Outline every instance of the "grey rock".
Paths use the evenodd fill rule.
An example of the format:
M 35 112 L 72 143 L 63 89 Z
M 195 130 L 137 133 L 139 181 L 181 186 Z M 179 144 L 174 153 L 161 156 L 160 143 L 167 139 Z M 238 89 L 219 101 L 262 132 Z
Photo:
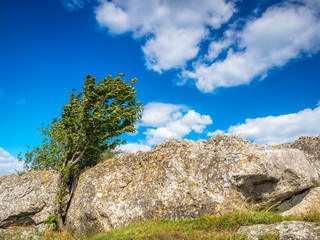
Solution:
M 241 226 L 237 233 L 246 235 L 249 239 L 256 240 L 260 239 L 261 235 L 271 234 L 279 237 L 279 240 L 316 240 L 320 239 L 320 226 L 314 223 L 295 221 L 284 221 L 284 222 L 273 224 L 265 225 L 267 224 L 261 224 L 250 226 Z
M 320 187 L 316 188 L 310 189 L 312 190 L 306 192 L 306 194 L 302 194 L 302 196 L 298 195 L 294 197 L 297 198 L 302 197 L 301 201 L 294 205 L 288 210 L 282 213 L 283 216 L 293 215 L 306 214 L 309 212 L 315 212 L 315 211 L 319 212 L 320 210 Z
M 317 172 L 306 158 L 304 152 L 296 149 L 279 149 L 255 144 L 238 137 L 218 136 L 208 140 L 192 141 L 188 140 L 178 141 L 170 141 L 154 148 L 148 152 L 141 152 L 126 155 L 111 159 L 101 163 L 80 175 L 66 218 L 66 223 L 70 230 L 82 232 L 90 230 L 108 230 L 126 225 L 136 220 L 193 218 L 208 214 L 215 214 L 238 208 L 250 198 L 253 202 L 263 202 L 276 203 L 313 186 L 318 178 Z
M 318 181 L 320 184 L 320 135 L 316 137 L 301 137 L 297 140 L 291 143 L 288 143 L 279 145 L 279 148 L 289 148 L 298 149 L 304 151 L 307 158 L 316 169 L 318 173 L 319 177 Z
M 58 173 L 54 171 L 33 171 L 20 176 L 13 174 L 0 177 L 0 234 L 4 234 L 6 232 L 12 232 L 12 229 L 23 229 L 23 227 L 28 226 L 27 231 L 33 231 L 40 228 L 39 227 L 49 216 L 53 214 L 53 202 L 55 201 L 57 192 L 57 181 Z

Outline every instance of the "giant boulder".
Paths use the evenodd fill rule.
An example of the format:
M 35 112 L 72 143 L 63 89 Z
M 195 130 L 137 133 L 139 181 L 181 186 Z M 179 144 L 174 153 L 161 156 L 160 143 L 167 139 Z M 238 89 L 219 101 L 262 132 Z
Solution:
M 54 171 L 32 171 L 20 176 L 13 174 L 0 177 L 0 238 L 7 233 L 18 232 L 23 234 L 23 232 L 32 233 L 38 232 L 45 229 L 44 221 L 51 215 L 53 214 L 53 204 L 56 199 L 57 189 L 57 183 L 58 173 Z
M 75 191 L 66 218 L 66 223 L 70 230 L 82 232 L 99 229 L 108 230 L 126 225 L 136 220 L 159 219 L 163 218 L 172 219 L 192 218 L 208 214 L 215 214 L 238 208 L 249 199 L 255 202 L 264 202 L 273 203 L 281 201 L 314 185 L 319 176 L 313 166 L 305 156 L 304 152 L 296 149 L 281 149 L 254 144 L 241 138 L 218 135 L 214 138 L 208 140 L 192 141 L 188 140 L 178 141 L 170 141 L 154 148 L 148 152 L 140 152 L 117 157 L 103 162 L 80 175 L 74 186 Z

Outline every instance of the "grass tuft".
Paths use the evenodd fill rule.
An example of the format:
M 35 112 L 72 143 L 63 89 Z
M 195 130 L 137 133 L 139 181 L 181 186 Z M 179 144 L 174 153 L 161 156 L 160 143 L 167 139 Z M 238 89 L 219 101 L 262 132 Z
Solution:
M 236 233 L 240 226 L 248 226 L 258 224 L 270 224 L 285 221 L 293 221 L 291 220 L 301 221 L 320 222 L 320 215 L 319 211 L 310 211 L 307 215 L 291 216 L 282 216 L 279 212 L 268 211 L 238 210 L 238 211 L 227 213 L 221 216 L 217 215 L 209 215 L 194 219 L 180 220 L 167 220 L 151 221 L 137 222 L 125 227 L 108 232 L 96 234 L 88 238 L 82 237 L 80 236 L 74 237 L 66 232 L 62 232 L 58 233 L 54 232 L 45 232 L 40 239 L 49 240 L 57 239 L 60 240 L 73 240 L 77 239 L 88 240 L 167 240 L 184 239 L 188 240 L 203 239 L 232 240 L 243 240 L 248 239 L 246 236 Z M 279 235 L 269 234 L 263 234 L 257 239 L 266 240 L 274 240 L 279 239 Z

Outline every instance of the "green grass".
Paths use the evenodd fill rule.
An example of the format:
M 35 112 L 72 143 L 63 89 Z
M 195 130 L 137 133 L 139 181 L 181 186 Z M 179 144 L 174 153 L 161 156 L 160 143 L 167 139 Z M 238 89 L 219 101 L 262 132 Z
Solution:
M 242 235 L 236 234 L 236 232 L 240 226 L 245 226 L 259 224 L 267 224 L 284 221 L 285 220 L 293 220 L 293 217 L 282 217 L 279 213 L 271 212 L 243 211 L 236 211 L 238 212 L 228 213 L 222 216 L 210 215 L 191 220 L 164 220 L 153 222 L 154 221 L 136 223 L 127 227 L 119 229 L 109 232 L 96 235 L 90 238 L 90 240 L 99 240 L 110 239 L 114 240 L 127 239 L 136 239 L 140 240 L 147 239 L 225 239 L 246 239 L 246 237 Z M 265 240 L 270 238 L 261 238 Z
M 158 240 L 191 239 L 246 239 L 245 236 L 240 235 L 233 232 L 211 228 L 207 223 L 203 229 L 201 226 L 201 222 L 200 218 L 195 220 L 177 220 L 175 221 L 171 220 L 151 221 L 136 223 L 124 228 L 118 229 L 110 232 L 98 234 L 91 237 L 90 240 L 103 240 L 107 239 L 114 240 L 145 240 Z
M 312 212 L 303 216 L 281 216 L 280 213 L 269 211 L 256 211 L 240 210 L 235 212 L 225 214 L 221 216 L 213 215 L 208 215 L 200 218 L 184 220 L 165 220 L 153 221 L 137 222 L 126 227 L 103 233 L 99 233 L 89 237 L 73 237 L 69 234 L 65 232 L 61 233 L 48 232 L 42 235 L 42 239 L 47 240 L 55 239 L 62 240 L 66 239 L 69 240 L 81 239 L 86 240 L 159 240 L 190 239 L 196 240 L 197 239 L 237 240 L 243 240 L 247 239 L 246 236 L 242 235 L 236 233 L 240 226 L 246 226 L 258 224 L 270 224 L 285 221 L 295 220 L 300 221 L 320 222 L 320 214 Z M 272 240 L 279 239 L 279 235 L 265 234 L 258 237 L 262 240 Z

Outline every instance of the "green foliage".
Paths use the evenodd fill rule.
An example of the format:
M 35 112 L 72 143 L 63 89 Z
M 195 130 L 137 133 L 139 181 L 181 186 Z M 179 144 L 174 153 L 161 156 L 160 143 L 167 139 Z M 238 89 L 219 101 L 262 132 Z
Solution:
M 70 94 L 70 99 L 69 104 L 64 105 L 61 118 L 53 119 L 52 124 L 46 126 L 42 125 L 41 132 L 45 137 L 41 145 L 34 148 L 25 154 L 24 160 L 19 153 L 18 159 L 24 162 L 25 170 L 52 169 L 59 171 L 57 199 L 54 211 L 58 218 L 49 220 L 55 224 L 56 228 L 63 228 L 66 208 L 66 204 L 63 200 L 67 186 L 71 184 L 71 177 L 81 170 L 94 166 L 99 162 L 103 153 L 107 152 L 111 153 L 118 145 L 124 142 L 119 139 L 120 134 L 131 132 L 135 132 L 135 124 L 141 117 L 141 113 L 143 109 L 142 103 L 136 100 L 136 96 L 137 92 L 134 87 L 137 81 L 134 77 L 129 83 L 122 79 L 124 75 L 121 74 L 117 77 L 108 76 L 102 81 L 96 83 L 96 78 L 88 74 L 82 92 L 76 93 L 74 88 Z
M 62 172 L 65 177 L 67 177 L 80 169 L 96 165 L 104 151 L 112 151 L 118 144 L 123 143 L 118 137 L 123 133 L 135 131 L 134 125 L 141 117 L 140 113 L 143 109 L 142 104 L 136 100 L 137 91 L 133 87 L 137 81 L 134 77 L 129 83 L 122 79 L 123 75 L 122 73 L 117 77 L 108 76 L 102 81 L 96 83 L 95 77 L 88 75 L 83 86 L 83 92 L 76 93 L 74 88 L 70 95 L 70 102 L 63 109 L 61 118 L 53 119 L 51 125 L 41 127 L 41 133 L 46 136 L 41 145 L 26 153 L 24 161 L 26 170 L 50 169 L 54 169 Z M 22 160 L 21 155 L 18 159 Z
M 50 225 L 50 228 L 54 231 L 58 231 L 61 229 L 58 226 L 57 222 L 58 218 L 56 215 L 52 215 L 48 217 L 44 222 L 45 224 Z

